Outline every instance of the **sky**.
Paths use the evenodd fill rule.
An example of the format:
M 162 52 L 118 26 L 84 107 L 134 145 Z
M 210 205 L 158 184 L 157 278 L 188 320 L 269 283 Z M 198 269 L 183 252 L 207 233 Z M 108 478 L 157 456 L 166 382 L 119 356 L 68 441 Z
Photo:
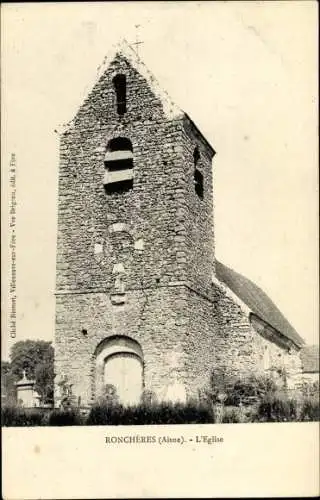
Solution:
M 17 201 L 16 226 L 17 242 L 16 251 L 17 341 L 28 338 L 50 340 L 54 339 L 54 309 L 57 187 L 59 138 L 55 131 L 59 125 L 71 120 L 92 86 L 99 67 L 112 45 L 124 38 L 129 42 L 142 41 L 138 48 L 140 57 L 178 106 L 188 113 L 217 152 L 213 161 L 216 258 L 251 279 L 267 293 L 307 343 L 318 343 L 318 153 L 317 2 L 275 2 L 158 2 L 22 3 L 2 5 L 1 36 L 2 92 L 2 269 L 9 270 L 10 264 L 8 221 L 9 191 L 8 173 L 11 155 L 15 153 Z M 5 271 L 2 280 L 2 358 L 6 358 L 14 340 L 10 339 L 7 324 L 9 305 L 7 290 L 9 278 Z

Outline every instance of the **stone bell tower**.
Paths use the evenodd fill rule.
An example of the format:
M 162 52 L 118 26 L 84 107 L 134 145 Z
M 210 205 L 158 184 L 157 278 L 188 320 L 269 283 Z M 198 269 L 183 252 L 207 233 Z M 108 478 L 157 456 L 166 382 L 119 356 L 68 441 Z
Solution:
M 55 368 L 58 380 L 67 377 L 74 395 L 84 404 L 91 404 L 102 395 L 109 385 L 113 386 L 124 404 L 138 402 L 143 390 L 151 391 L 160 399 L 168 397 L 183 399 L 196 393 L 210 373 L 214 354 L 214 336 L 212 288 L 214 265 L 212 166 L 214 151 L 188 116 L 174 105 L 128 44 L 123 43 L 103 65 L 93 88 L 73 119 L 61 132 L 59 177 L 56 300 Z

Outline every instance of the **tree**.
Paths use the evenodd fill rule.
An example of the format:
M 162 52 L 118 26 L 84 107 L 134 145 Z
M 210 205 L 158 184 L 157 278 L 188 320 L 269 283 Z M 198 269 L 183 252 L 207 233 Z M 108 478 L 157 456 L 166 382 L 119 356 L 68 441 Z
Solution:
M 46 364 L 42 363 L 38 365 L 35 370 L 35 389 L 38 393 L 40 397 L 41 402 L 46 403 L 53 401 L 54 381 L 54 375 L 53 358 L 52 361 L 46 363 Z
M 37 340 L 26 340 L 24 341 L 20 341 L 14 344 L 11 349 L 11 363 L 10 372 L 15 379 L 21 379 L 23 375 L 23 371 L 25 371 L 27 378 L 35 380 L 35 389 L 40 396 L 42 404 L 52 400 L 53 396 L 54 366 L 54 350 L 50 342 Z
M 6 361 L 1 361 L 1 389 L 2 403 L 10 404 L 14 402 L 16 398 L 16 390 L 15 383 L 18 379 L 18 377 L 12 374 L 11 370 L 11 366 L 10 362 Z

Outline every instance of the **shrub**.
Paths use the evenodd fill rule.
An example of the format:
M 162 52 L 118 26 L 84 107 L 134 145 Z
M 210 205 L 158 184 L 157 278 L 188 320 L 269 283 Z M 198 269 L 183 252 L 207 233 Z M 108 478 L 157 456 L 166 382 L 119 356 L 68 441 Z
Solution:
M 275 381 L 269 376 L 262 375 L 258 376 L 252 374 L 246 377 L 236 379 L 230 388 L 226 402 L 226 404 L 232 405 L 247 404 L 251 404 L 255 402 L 258 402 L 267 397 L 272 397 L 275 393 L 277 389 Z
M 301 392 L 304 398 L 308 399 L 312 398 L 319 399 L 319 392 L 320 390 L 319 385 L 319 381 L 316 381 L 312 382 L 304 382 L 301 387 Z
M 200 396 L 200 400 L 205 400 L 210 403 L 214 404 L 220 401 L 228 406 L 251 405 L 256 403 L 267 397 L 274 395 L 277 390 L 277 385 L 273 377 L 266 375 L 260 375 L 250 374 L 240 377 L 236 377 L 231 373 L 226 370 L 222 372 L 213 372 L 211 378 L 210 387 L 204 390 Z
M 264 399 L 260 402 L 258 406 L 256 415 L 254 420 L 261 422 L 281 422 L 298 421 L 298 402 L 295 400 L 283 397 L 277 396 L 269 396 Z
M 72 409 L 68 410 L 54 410 L 50 412 L 46 421 L 46 425 L 53 426 L 76 426 L 84 424 L 82 419 L 79 411 Z
M 116 405 L 118 406 L 113 405 L 103 404 L 102 402 L 92 407 L 90 411 L 86 421 L 87 425 L 112 425 L 113 421 L 120 420 L 123 409 L 122 405 Z
M 320 419 L 320 415 L 319 400 L 314 398 L 315 399 L 308 398 L 304 400 L 303 400 L 300 412 L 299 419 L 299 420 L 304 421 L 319 421 Z
M 21 426 L 38 426 L 43 425 L 43 417 L 42 413 L 35 410 L 28 411 L 22 408 L 17 407 L 13 406 L 5 406 L 1 408 L 1 426 L 15 426 L 13 427 Z
M 97 404 L 103 406 L 103 407 L 110 406 L 119 406 L 119 399 L 116 388 L 113 384 L 106 384 L 105 388 L 104 389 L 104 393 L 102 394 L 97 402 Z
M 190 403 L 185 404 L 179 403 L 173 403 L 161 402 L 163 403 L 146 404 L 142 404 L 134 406 L 124 407 L 120 405 L 115 406 L 99 405 L 94 406 L 91 410 L 87 420 L 87 425 L 143 425 L 166 424 L 209 423 L 213 421 L 212 412 L 207 407 Z
M 240 423 L 241 421 L 241 416 L 238 408 L 232 408 L 224 407 L 224 410 L 222 419 L 222 423 Z
M 141 404 L 143 405 L 147 405 L 151 406 L 153 404 L 157 404 L 158 401 L 157 398 L 156 394 L 152 391 L 150 390 L 144 389 L 141 398 Z

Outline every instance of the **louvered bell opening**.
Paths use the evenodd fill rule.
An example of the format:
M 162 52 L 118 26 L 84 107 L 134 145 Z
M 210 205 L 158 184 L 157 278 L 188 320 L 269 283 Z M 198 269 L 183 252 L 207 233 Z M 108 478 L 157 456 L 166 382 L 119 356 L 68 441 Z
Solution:
M 117 162 L 126 160 L 130 160 L 132 164 L 133 160 L 133 155 L 132 151 L 128 150 L 118 150 L 116 151 L 107 151 L 106 155 L 105 156 L 105 162 L 106 166 L 108 166 L 114 162 Z
M 124 170 L 133 168 L 133 153 L 128 150 L 124 151 L 119 151 L 107 152 L 105 158 L 104 165 L 105 163 L 105 168 L 111 171 L 118 170 Z
M 106 169 L 103 182 L 106 192 L 118 192 L 132 189 L 133 185 L 133 150 L 131 141 L 124 137 L 117 137 L 110 140 L 108 144 L 104 160 L 104 164 Z
M 113 171 L 109 170 L 105 172 L 103 181 L 104 185 L 112 184 L 127 181 L 132 181 L 133 179 L 133 170 L 131 169 L 124 169 L 122 170 L 115 170 Z
M 119 150 L 117 151 L 107 152 L 105 158 L 105 163 L 106 171 L 104 177 L 104 185 L 105 185 L 127 181 L 133 181 L 133 155 L 132 151 L 126 150 L 123 151 Z

